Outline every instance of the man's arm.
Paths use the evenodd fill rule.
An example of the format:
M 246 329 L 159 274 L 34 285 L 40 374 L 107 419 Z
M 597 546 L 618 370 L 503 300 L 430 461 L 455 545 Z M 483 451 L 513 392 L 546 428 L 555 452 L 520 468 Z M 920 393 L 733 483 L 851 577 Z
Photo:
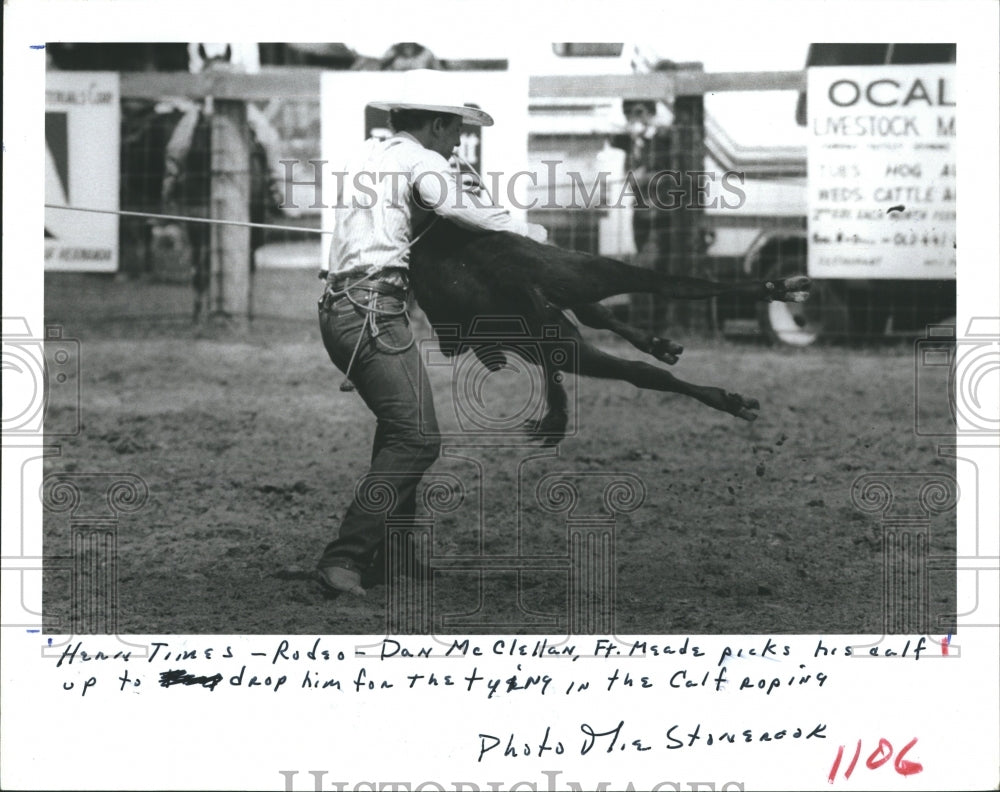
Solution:
M 509 231 L 543 242 L 547 240 L 547 232 L 542 226 L 516 221 L 505 208 L 495 205 L 483 195 L 462 190 L 458 176 L 448 167 L 446 159 L 429 151 L 419 161 L 413 172 L 413 185 L 415 196 L 421 206 L 467 229 L 485 231 Z
M 248 102 L 246 108 L 248 125 L 264 152 L 265 166 L 267 170 L 267 183 L 269 195 L 274 206 L 279 208 L 283 205 L 285 194 L 282 188 L 284 176 L 284 170 L 278 167 L 281 159 L 281 139 L 279 134 L 265 114 L 253 102 Z
M 630 135 L 626 133 L 614 134 L 607 139 L 610 146 L 623 150 L 628 154 L 631 150 L 632 144 Z
M 170 214 L 179 214 L 180 197 L 178 188 L 180 180 L 185 172 L 186 160 L 191 148 L 201 109 L 196 105 L 192 104 L 185 109 L 184 114 L 174 129 L 166 145 L 164 177 L 161 187 L 161 200 L 165 211 Z

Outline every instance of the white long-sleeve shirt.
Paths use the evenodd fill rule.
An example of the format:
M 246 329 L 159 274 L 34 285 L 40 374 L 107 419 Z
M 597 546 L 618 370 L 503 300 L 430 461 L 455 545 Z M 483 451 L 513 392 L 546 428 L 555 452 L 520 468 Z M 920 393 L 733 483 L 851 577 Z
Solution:
M 433 212 L 467 228 L 485 231 L 510 231 L 527 235 L 528 225 L 517 221 L 502 207 L 485 205 L 483 197 L 461 194 L 457 175 L 441 155 L 424 147 L 410 134 L 403 132 L 382 141 L 371 139 L 346 164 L 339 176 L 333 240 L 330 255 L 330 273 L 337 274 L 352 271 L 377 271 L 387 267 L 408 269 L 410 243 L 416 228 L 421 228 L 429 213 Z

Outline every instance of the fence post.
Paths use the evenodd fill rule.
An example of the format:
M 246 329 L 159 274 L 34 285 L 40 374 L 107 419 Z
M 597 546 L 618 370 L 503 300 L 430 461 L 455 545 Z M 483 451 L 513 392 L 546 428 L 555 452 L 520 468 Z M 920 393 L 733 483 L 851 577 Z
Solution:
M 680 173 L 685 194 L 683 207 L 671 211 L 660 220 L 668 224 L 669 244 L 666 260 L 661 259 L 658 264 L 665 269 L 666 275 L 704 278 L 703 221 L 704 209 L 698 208 L 696 174 L 705 170 L 705 136 L 703 95 L 676 96 L 673 105 L 674 120 L 672 130 L 671 169 Z M 707 333 L 710 329 L 708 301 L 673 301 L 656 318 L 670 326 L 698 333 Z
M 211 111 L 211 196 L 210 209 L 212 218 L 250 222 L 251 165 L 250 148 L 245 102 L 225 100 L 213 102 L 209 96 L 206 100 L 206 112 Z M 251 253 L 250 228 L 221 224 L 212 226 L 210 298 L 211 314 L 228 318 L 249 317 L 251 284 L 250 261 Z

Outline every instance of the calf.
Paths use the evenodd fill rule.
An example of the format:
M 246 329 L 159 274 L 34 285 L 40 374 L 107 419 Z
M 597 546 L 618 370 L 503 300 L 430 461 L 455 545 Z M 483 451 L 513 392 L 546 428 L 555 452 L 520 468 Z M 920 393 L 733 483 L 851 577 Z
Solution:
M 542 419 L 529 421 L 526 427 L 532 437 L 553 445 L 563 438 L 567 422 L 567 399 L 558 371 L 593 377 L 624 380 L 642 388 L 686 394 L 714 408 L 749 421 L 755 419 L 760 402 L 720 388 L 696 385 L 683 381 L 661 367 L 611 356 L 588 344 L 564 312 L 570 309 L 581 323 L 594 328 L 611 330 L 663 363 L 676 364 L 682 345 L 630 326 L 616 319 L 598 300 L 624 293 L 654 293 L 666 298 L 698 299 L 737 293 L 761 300 L 803 301 L 808 297 L 809 279 L 802 276 L 767 282 L 753 281 L 722 283 L 687 277 L 674 277 L 607 258 L 569 251 L 508 232 L 481 233 L 466 230 L 439 217 L 416 240 L 410 251 L 410 275 L 414 296 L 438 334 L 442 353 L 449 357 L 471 348 L 488 367 L 495 370 L 505 363 L 495 336 L 475 338 L 473 325 L 477 317 L 518 316 L 532 338 L 542 339 L 545 326 L 558 326 L 562 337 L 575 340 L 577 354 L 561 361 L 539 360 L 545 372 L 547 411 Z

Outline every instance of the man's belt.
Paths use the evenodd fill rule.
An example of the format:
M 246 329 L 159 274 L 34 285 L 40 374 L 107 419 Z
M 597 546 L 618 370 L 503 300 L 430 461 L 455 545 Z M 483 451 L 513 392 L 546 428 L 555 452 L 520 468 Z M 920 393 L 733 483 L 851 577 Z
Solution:
M 325 310 L 346 296 L 346 292 L 351 291 L 352 299 L 362 302 L 367 302 L 370 294 L 382 294 L 405 299 L 409 290 L 403 284 L 408 280 L 405 272 L 390 269 L 379 271 L 368 277 L 358 271 L 329 276 L 326 271 L 321 271 L 320 277 L 328 282 L 319 303 Z
M 387 283 L 396 286 L 398 290 L 408 291 L 409 279 L 409 273 L 405 268 L 393 267 L 385 267 L 368 276 L 363 269 L 355 269 L 347 272 L 331 275 L 327 269 L 320 269 L 318 274 L 319 279 L 327 281 L 334 288 L 340 290 L 354 282 L 359 282 L 359 285 L 375 282 Z

